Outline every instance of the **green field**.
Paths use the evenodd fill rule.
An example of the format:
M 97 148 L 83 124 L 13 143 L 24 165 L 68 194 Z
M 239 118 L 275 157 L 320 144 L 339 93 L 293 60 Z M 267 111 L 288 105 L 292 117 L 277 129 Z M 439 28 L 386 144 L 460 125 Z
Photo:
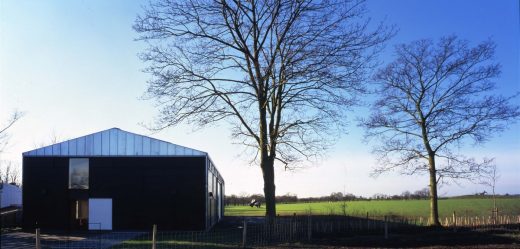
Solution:
M 346 211 L 347 215 L 358 216 L 365 216 L 368 212 L 370 216 L 375 216 L 394 215 L 406 217 L 427 217 L 429 213 L 429 200 L 373 200 L 371 201 L 350 201 L 346 202 Z M 492 206 L 492 200 L 481 198 L 451 198 L 439 200 L 439 213 L 440 217 L 444 217 L 451 216 L 454 210 L 458 215 L 465 216 L 487 216 L 491 214 Z M 294 213 L 300 215 L 312 213 L 314 215 L 327 215 L 334 214 L 339 215 L 343 214 L 343 202 L 318 202 L 312 203 L 277 204 L 277 213 L 280 215 L 291 215 Z M 520 198 L 501 198 L 497 200 L 497 206 L 499 210 L 499 215 L 520 215 Z M 265 207 L 258 208 L 246 206 L 227 206 L 225 209 L 225 215 L 230 216 L 263 216 L 265 213 Z

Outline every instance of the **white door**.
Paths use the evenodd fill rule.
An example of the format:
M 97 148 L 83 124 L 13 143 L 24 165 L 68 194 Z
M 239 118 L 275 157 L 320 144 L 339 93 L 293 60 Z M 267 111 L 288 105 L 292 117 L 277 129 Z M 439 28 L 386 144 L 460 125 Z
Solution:
M 112 199 L 92 198 L 94 199 L 89 199 L 89 230 L 112 230 Z

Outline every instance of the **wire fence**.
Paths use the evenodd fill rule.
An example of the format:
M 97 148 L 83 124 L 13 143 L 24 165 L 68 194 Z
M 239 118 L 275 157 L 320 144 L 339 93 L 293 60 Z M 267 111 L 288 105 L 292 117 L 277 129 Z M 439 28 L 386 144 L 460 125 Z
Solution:
M 149 231 L 137 232 L 95 231 L 73 232 L 65 234 L 51 234 L 43 232 L 36 236 L 36 249 L 149 249 L 184 248 L 229 248 L 260 247 L 299 242 L 306 242 L 317 238 L 330 237 L 352 236 L 364 234 L 370 234 L 387 238 L 390 233 L 401 233 L 421 231 L 428 228 L 429 223 L 428 219 L 420 217 L 374 216 L 366 217 L 336 216 L 293 216 L 291 217 L 279 217 L 273 221 L 258 217 L 251 217 L 224 227 L 217 227 L 208 231 L 164 231 L 153 229 Z M 444 228 L 463 229 L 470 230 L 475 229 L 509 227 L 520 230 L 520 216 L 473 217 L 452 215 L 454 216 L 441 219 Z

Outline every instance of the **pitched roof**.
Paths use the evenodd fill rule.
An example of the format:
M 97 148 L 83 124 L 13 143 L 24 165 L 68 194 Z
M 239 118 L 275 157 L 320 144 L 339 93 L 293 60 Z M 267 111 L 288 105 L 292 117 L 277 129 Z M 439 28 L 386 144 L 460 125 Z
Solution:
M 113 157 L 133 157 L 138 156 L 142 157 L 171 156 L 203 156 L 208 154 L 205 152 L 182 146 L 145 136 L 125 131 L 118 128 L 109 129 L 55 144 L 22 153 L 24 157 L 60 156 L 67 157 L 75 156 L 98 157 L 108 156 Z

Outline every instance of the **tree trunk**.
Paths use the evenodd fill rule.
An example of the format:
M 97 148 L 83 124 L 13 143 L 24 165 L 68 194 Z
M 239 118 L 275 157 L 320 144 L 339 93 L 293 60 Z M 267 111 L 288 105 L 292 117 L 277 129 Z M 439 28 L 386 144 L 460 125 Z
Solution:
M 266 216 L 269 220 L 273 220 L 276 216 L 275 190 L 274 165 L 274 160 L 268 157 L 262 157 L 261 162 L 261 167 L 263 175 L 264 183 L 264 192 L 266 208 Z
M 435 161 L 435 155 L 431 154 L 429 156 L 429 162 L 430 170 L 429 168 L 430 192 L 430 216 L 431 226 L 441 226 L 440 221 L 439 223 L 438 209 L 438 205 L 437 184 L 436 172 Z

